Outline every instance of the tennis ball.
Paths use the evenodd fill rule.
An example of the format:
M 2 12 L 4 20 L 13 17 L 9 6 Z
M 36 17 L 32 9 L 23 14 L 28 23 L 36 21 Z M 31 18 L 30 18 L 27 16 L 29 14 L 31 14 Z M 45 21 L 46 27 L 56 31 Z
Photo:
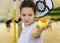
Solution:
M 46 19 L 44 18 L 40 18 L 38 21 L 38 25 L 40 28 L 44 28 L 48 26 L 48 23 Z

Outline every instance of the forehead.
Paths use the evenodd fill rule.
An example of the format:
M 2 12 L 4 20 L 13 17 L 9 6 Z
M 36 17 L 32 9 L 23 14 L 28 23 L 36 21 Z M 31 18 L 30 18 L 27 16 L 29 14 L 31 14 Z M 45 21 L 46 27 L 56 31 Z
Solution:
M 21 9 L 21 13 L 34 13 L 33 9 L 29 7 L 25 7 Z

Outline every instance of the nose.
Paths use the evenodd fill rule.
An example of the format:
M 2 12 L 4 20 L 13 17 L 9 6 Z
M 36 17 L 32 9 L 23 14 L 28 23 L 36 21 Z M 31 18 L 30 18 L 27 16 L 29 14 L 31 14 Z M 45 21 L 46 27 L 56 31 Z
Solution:
M 27 16 L 26 15 L 25 20 L 29 20 L 29 17 Z

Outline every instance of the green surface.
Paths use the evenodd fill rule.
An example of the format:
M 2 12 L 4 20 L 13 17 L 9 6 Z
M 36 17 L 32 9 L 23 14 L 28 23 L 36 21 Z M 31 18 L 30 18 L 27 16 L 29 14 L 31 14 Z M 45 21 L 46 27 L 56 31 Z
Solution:
M 52 9 L 50 13 L 48 14 L 52 17 L 50 18 L 58 18 L 59 20 L 60 16 L 60 7 Z

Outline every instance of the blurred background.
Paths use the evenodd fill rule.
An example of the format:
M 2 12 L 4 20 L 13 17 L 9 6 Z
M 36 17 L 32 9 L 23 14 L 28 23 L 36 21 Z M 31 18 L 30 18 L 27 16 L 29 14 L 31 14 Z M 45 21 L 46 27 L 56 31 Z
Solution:
M 19 7 L 21 3 L 23 0 L 16 0 L 14 3 L 14 0 L 0 0 L 0 43 L 14 43 L 14 28 L 13 21 L 10 25 L 12 26 L 9 28 L 7 28 L 6 25 L 6 21 L 12 18 L 13 18 L 13 10 L 16 9 L 17 13 L 16 14 L 16 18 L 17 20 L 20 16 L 20 12 L 19 14 L 20 10 L 19 12 Z M 52 26 L 52 30 L 51 32 L 48 28 L 45 32 L 44 30 L 44 43 L 60 43 L 60 0 L 52 0 L 54 5 L 54 7 L 49 14 L 50 18 L 54 20 L 56 20 L 58 21 L 51 24 Z M 17 29 L 18 25 L 16 23 L 16 38 L 18 34 L 17 33 Z

